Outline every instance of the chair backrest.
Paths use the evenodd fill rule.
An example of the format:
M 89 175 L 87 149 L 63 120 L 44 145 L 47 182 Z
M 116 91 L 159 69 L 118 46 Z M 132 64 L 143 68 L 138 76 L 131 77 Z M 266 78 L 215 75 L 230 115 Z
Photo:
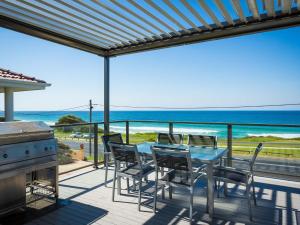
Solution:
M 171 133 L 173 134 L 165 133 L 158 133 L 157 140 L 158 143 L 163 144 L 182 144 L 183 142 L 183 134 L 179 134 Z
M 110 152 L 110 147 L 108 145 L 109 142 L 118 143 L 118 144 L 122 144 L 124 143 L 122 137 L 123 136 L 119 133 L 117 133 L 115 134 L 104 135 L 100 138 L 102 138 L 102 140 L 104 147 L 104 151 L 106 152 Z
M 250 171 L 253 172 L 254 165 L 257 157 L 259 153 L 260 153 L 263 148 L 263 144 L 261 143 L 259 143 L 255 150 L 255 151 L 250 162 Z
M 189 150 L 182 150 L 165 148 L 161 148 L 153 146 L 151 149 L 156 170 L 160 167 L 171 169 L 173 170 L 186 171 L 192 172 L 192 164 L 190 152 Z
M 189 134 L 188 137 L 188 145 L 195 146 L 210 147 L 217 148 L 217 136 L 201 135 L 197 135 Z
M 114 142 L 108 142 L 109 147 L 114 159 L 114 161 L 117 167 L 118 162 L 119 163 L 126 163 L 124 164 L 128 166 L 131 165 L 137 165 L 141 167 L 142 169 L 142 165 L 141 163 L 139 154 L 136 145 L 131 145 L 112 143 Z

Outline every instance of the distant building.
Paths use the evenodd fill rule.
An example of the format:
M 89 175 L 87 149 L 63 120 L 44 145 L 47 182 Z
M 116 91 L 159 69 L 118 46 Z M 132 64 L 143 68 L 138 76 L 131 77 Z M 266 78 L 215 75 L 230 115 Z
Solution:
M 14 98 L 13 93 L 16 92 L 24 91 L 41 90 L 45 89 L 46 87 L 52 85 L 42 80 L 36 79 L 37 78 L 27 76 L 20 73 L 12 72 L 12 71 L 0 68 L 0 93 L 4 93 L 4 111 L 5 121 L 10 121 L 14 120 Z

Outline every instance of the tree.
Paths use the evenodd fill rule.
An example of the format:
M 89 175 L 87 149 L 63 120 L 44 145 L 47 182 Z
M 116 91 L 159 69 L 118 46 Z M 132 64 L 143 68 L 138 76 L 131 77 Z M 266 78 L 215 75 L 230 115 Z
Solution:
M 57 123 L 56 124 L 56 125 L 65 124 L 71 124 L 82 123 L 86 123 L 86 121 L 85 121 L 79 117 L 77 117 L 73 115 L 67 115 L 60 117 Z
M 73 115 L 66 115 L 61 117 L 60 117 L 56 125 L 62 125 L 67 124 L 65 125 L 71 124 L 86 123 L 86 121 L 85 121 L 79 117 L 77 117 Z M 61 130 L 63 130 L 65 132 L 75 131 L 86 132 L 88 131 L 88 127 L 86 126 L 75 126 L 77 127 L 65 126 L 67 127 L 62 127 Z

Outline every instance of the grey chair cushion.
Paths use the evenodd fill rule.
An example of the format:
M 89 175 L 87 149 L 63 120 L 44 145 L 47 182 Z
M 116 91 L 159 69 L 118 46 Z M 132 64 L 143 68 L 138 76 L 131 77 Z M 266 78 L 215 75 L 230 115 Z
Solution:
M 185 171 L 172 170 L 168 172 L 167 171 L 166 175 L 165 175 L 160 179 L 161 181 L 173 183 L 187 186 L 191 186 L 191 176 L 189 172 Z M 193 180 L 194 180 L 202 174 L 199 173 L 193 173 Z
M 141 173 L 140 167 L 137 166 L 139 165 L 131 165 L 133 166 L 129 166 L 121 170 L 120 172 L 123 173 L 133 176 L 135 176 L 140 175 L 140 171 Z M 143 168 L 141 176 L 142 175 L 144 175 L 149 173 L 155 170 L 155 168 L 153 166 L 149 165 Z
M 214 171 L 213 175 L 218 178 L 230 180 L 234 182 L 242 183 L 246 183 L 247 182 L 247 178 L 245 174 L 240 172 L 236 171 L 227 170 L 226 168 L 217 167 L 213 169 L 215 170 Z

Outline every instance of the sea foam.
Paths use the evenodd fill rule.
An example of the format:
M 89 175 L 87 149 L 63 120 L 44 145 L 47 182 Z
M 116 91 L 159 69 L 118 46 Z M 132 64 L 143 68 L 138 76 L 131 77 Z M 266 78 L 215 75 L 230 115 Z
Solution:
M 256 134 L 251 133 L 247 134 L 247 136 L 258 137 L 266 137 L 270 136 L 284 138 L 298 138 L 300 137 L 300 133 L 258 133 Z
M 130 127 L 130 133 L 134 134 L 135 133 L 150 133 L 163 132 L 167 132 L 170 130 L 166 127 L 150 127 L 152 126 L 144 127 L 137 127 L 134 126 Z M 175 128 L 173 129 L 174 133 L 195 134 L 213 134 L 218 132 L 217 130 L 213 130 L 197 128 Z M 125 132 L 125 127 L 119 126 L 110 126 L 111 130 L 117 132 Z

